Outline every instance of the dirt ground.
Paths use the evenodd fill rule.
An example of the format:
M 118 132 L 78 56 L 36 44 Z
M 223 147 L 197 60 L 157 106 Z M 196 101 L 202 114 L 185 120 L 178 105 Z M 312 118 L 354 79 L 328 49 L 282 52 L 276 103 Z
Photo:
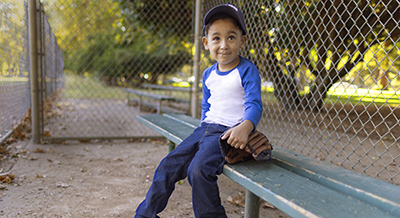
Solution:
M 2 174 L 10 172 L 16 177 L 9 183 L 0 183 L 0 217 L 97 217 L 133 217 L 135 209 L 143 199 L 150 185 L 154 171 L 160 161 L 167 153 L 166 141 L 160 140 L 137 142 L 128 142 L 124 141 L 106 142 L 101 141 L 88 143 L 72 142 L 57 144 L 36 144 L 26 140 L 9 145 L 12 151 L 10 157 L 4 157 L 0 163 L 0 168 Z M 244 201 L 245 189 L 221 174 L 219 181 L 222 202 L 230 218 L 244 217 Z M 185 218 L 194 217 L 192 209 L 190 186 L 186 180 L 178 183 L 165 211 L 159 215 L 164 218 Z M 260 217 L 288 217 L 277 209 L 263 206 L 260 210 Z
M 121 140 L 117 141 L 93 141 L 86 143 L 75 141 L 67 141 L 63 143 L 45 144 L 35 144 L 27 139 L 15 141 L 5 146 L 0 146 L 0 181 L 0 207 L 0 217 L 43 217 L 133 217 L 137 205 L 143 200 L 150 185 L 154 171 L 160 161 L 167 153 L 166 140 L 141 141 L 129 142 Z M 81 122 L 97 125 L 102 122 L 111 129 L 115 129 L 120 135 L 123 128 L 144 136 L 150 130 L 137 126 L 135 117 L 138 112 L 137 108 L 130 108 L 124 101 L 101 103 L 94 100 L 95 104 L 91 102 L 61 102 L 51 114 L 58 116 L 49 116 L 47 127 L 51 132 L 51 136 L 58 136 L 59 131 L 70 132 L 74 135 L 90 135 L 96 133 L 97 128 L 89 128 Z M 219 178 L 219 183 L 221 198 L 229 218 L 243 218 L 245 189 L 221 174 Z M 194 217 L 192 210 L 190 184 L 185 180 L 178 183 L 166 209 L 160 216 L 164 218 L 187 218 Z M 381 160 L 393 161 L 393 155 L 400 153 L 398 147 L 383 140 L 384 144 L 371 140 L 363 140 L 363 146 L 355 150 L 350 146 L 346 146 L 346 154 L 343 158 L 350 160 L 347 154 L 358 153 L 352 156 L 365 158 L 355 163 L 369 164 L 371 159 L 365 152 L 373 148 L 378 150 Z M 383 169 L 389 174 L 379 175 L 380 179 L 387 180 L 394 174 L 397 179 L 399 170 L 397 162 L 389 164 L 379 161 L 371 169 Z M 260 209 L 260 217 L 289 217 L 277 209 L 265 206 Z M 288 132 L 283 132 L 272 139 L 278 144 L 285 144 L 288 137 L 294 138 L 298 135 Z M 101 114 L 111 104 L 113 113 L 108 115 L 106 120 L 92 114 Z M 332 138 L 333 142 L 341 142 L 331 145 L 331 149 L 343 150 L 341 140 Z M 110 123 L 110 120 L 120 121 L 116 116 L 123 113 L 124 123 Z M 4 174 L 12 174 L 16 178 L 6 181 L 1 179 Z M 360 144 L 359 138 L 351 137 L 348 144 Z M 343 166 L 363 172 L 364 167 L 348 166 L 344 162 Z M 392 135 L 396 140 L 399 136 L 393 133 Z M 323 144 L 325 149 L 329 148 L 329 144 Z M 327 137 L 338 136 L 334 134 L 328 134 Z M 374 145 L 385 145 L 389 143 L 390 147 Z M 394 127 L 390 130 L 394 131 L 398 127 Z M 399 180 L 393 182 L 398 185 Z M 374 176 L 375 170 L 370 174 Z M 133 132 L 127 132 L 128 136 Z M 20 133 L 16 135 L 25 136 Z

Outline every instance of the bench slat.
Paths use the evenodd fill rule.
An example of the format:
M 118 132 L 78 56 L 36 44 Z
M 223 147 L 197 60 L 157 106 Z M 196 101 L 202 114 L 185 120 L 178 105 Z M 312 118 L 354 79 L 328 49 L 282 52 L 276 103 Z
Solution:
M 159 85 L 147 84 L 143 84 L 142 87 L 145 88 L 158 89 L 163 90 L 167 90 L 182 91 L 189 92 L 191 91 L 190 87 L 181 87 L 173 86 Z
M 137 116 L 137 119 L 149 127 L 167 138 L 176 144 L 180 143 L 188 136 L 193 132 L 193 128 L 189 128 L 185 125 L 182 125 L 182 123 L 178 121 L 168 118 L 168 117 L 156 114 L 151 114 L 149 115 L 141 116 Z
M 347 196 L 292 172 L 278 166 L 273 162 L 263 163 L 255 161 L 249 161 L 244 163 L 240 163 L 233 165 L 225 165 L 223 173 L 230 178 L 258 196 L 266 200 L 289 215 L 295 217 L 387 217 L 392 217 L 384 212 L 365 203 L 353 198 Z
M 301 155 L 295 153 L 281 148 L 274 149 L 274 158 L 278 160 L 276 164 L 284 168 L 330 188 L 368 203 L 384 211 L 388 211 L 395 216 L 400 217 L 400 190 L 398 186 L 378 180 L 368 176 L 362 175 L 346 169 L 339 167 Z M 382 199 L 386 199 L 383 202 Z
M 182 122 L 182 123 L 192 127 L 195 128 L 199 126 L 200 125 L 200 121 L 198 119 L 191 117 L 188 116 L 183 114 L 164 114 L 164 116 L 165 116 L 172 119 L 179 121 L 177 122 Z
M 158 100 L 174 100 L 175 98 L 171 96 L 163 95 L 158 94 L 150 93 L 144 91 L 132 89 L 123 89 L 124 92 L 126 92 L 142 96 Z

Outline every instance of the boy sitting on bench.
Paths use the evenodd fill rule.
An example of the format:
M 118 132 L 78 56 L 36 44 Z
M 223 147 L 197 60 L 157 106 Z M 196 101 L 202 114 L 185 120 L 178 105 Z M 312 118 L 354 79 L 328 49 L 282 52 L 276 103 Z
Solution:
M 204 48 L 210 51 L 211 55 L 217 62 L 203 72 L 203 94 L 201 124 L 194 132 L 162 160 L 155 172 L 152 184 L 144 200 L 136 210 L 135 218 L 156 218 L 158 213 L 164 210 L 177 182 L 187 177 L 192 189 L 193 210 L 196 218 L 227 218 L 224 208 L 221 203 L 217 181 L 217 175 L 221 174 L 225 161 L 220 149 L 219 140 L 222 133 L 226 132 L 222 139 L 228 139 L 228 143 L 234 147 L 244 149 L 249 135 L 256 127 L 261 117 L 262 111 L 260 76 L 256 66 L 250 61 L 240 56 L 239 51 L 247 42 L 246 27 L 242 12 L 232 5 L 224 4 L 213 8 L 204 16 L 203 39 Z

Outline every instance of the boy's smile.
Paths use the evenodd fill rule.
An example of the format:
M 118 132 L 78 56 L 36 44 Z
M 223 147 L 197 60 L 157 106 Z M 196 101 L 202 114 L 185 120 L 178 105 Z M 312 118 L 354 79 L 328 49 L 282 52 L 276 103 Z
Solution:
M 244 34 L 243 36 L 241 29 L 237 27 L 234 23 L 232 19 L 228 18 L 226 19 L 220 19 L 213 22 L 210 27 L 207 36 L 203 37 L 203 42 L 206 50 L 210 51 L 211 55 L 218 63 L 218 69 L 221 71 L 228 71 L 232 69 L 238 65 L 240 61 L 239 52 L 240 48 L 244 46 L 247 38 Z

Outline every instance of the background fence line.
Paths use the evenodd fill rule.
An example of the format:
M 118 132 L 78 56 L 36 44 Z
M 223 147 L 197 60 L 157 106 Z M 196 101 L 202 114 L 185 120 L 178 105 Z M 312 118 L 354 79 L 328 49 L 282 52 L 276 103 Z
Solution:
M 230 2 L 239 7 L 244 13 L 248 29 L 248 41 L 241 54 L 255 63 L 262 75 L 264 112 L 258 128 L 267 134 L 275 145 L 337 165 L 398 185 L 400 184 L 400 116 L 399 77 L 400 31 L 399 27 L 400 5 L 399 0 L 373 1 L 288 1 L 230 1 L 202 0 L 201 18 L 208 9 L 218 4 Z M 40 106 L 40 141 L 77 139 L 81 140 L 98 139 L 116 139 L 152 136 L 152 132 L 136 121 L 136 114 L 155 112 L 149 108 L 140 112 L 136 106 L 127 104 L 127 97 L 121 88 L 129 88 L 171 95 L 187 102 L 191 99 L 190 92 L 158 90 L 145 85 L 157 85 L 192 88 L 193 76 L 193 66 L 195 1 L 148 0 L 137 4 L 132 0 L 77 1 L 73 0 L 42 0 L 38 5 L 38 16 L 40 61 L 39 78 Z M 17 126 L 28 112 L 31 105 L 28 38 L 27 1 L 6 0 L 0 3 L 0 124 L 2 141 Z M 201 50 L 200 73 L 214 62 L 207 51 Z M 166 106 L 177 108 L 185 112 L 190 111 L 190 103 L 166 102 Z
M 0 46 L 1 51 L 0 58 L 1 63 L 0 90 L 1 94 L 0 105 L 0 138 L 2 143 L 8 138 L 17 127 L 26 122 L 26 118 L 30 118 L 31 98 L 31 83 L 30 60 L 29 39 L 28 0 L 20 1 L 7 0 L 0 3 L 1 13 L 1 22 L 2 26 Z M 64 65 L 61 51 L 57 45 L 56 38 L 48 22 L 41 4 L 37 1 L 37 14 L 38 42 L 39 50 L 38 55 L 39 85 L 38 89 L 40 97 L 40 105 L 42 106 L 44 100 L 48 98 L 63 86 L 63 71 Z M 42 113 L 40 124 L 44 124 Z
M 8 1 L 3 1 L 0 5 L 0 29 L 1 27 L 0 34 L 0 71 L 1 75 L 0 80 L 0 140 L 1 144 L 12 134 L 14 129 L 18 126 L 20 121 L 30 106 L 30 87 L 29 66 L 27 32 L 27 24 L 28 20 L 27 13 L 27 6 L 26 1 L 20 1 L 16 2 Z

